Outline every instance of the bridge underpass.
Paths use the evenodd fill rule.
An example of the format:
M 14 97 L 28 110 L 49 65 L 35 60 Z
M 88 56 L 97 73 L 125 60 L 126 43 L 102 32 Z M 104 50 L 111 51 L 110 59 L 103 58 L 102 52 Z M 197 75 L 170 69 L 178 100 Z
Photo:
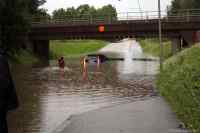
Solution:
M 29 34 L 29 39 L 33 47 L 33 51 L 43 58 L 48 58 L 49 54 L 48 55 L 49 47 L 49 40 L 56 40 L 79 39 L 90 39 L 113 40 L 117 40 L 125 38 L 147 38 L 158 37 L 158 19 L 154 17 L 149 16 L 144 19 L 134 19 L 131 15 L 129 19 L 127 15 L 126 20 L 121 19 L 115 20 L 111 19 L 113 18 L 103 20 L 99 22 L 93 18 L 92 21 L 89 19 L 85 21 L 80 21 L 76 20 L 70 23 L 67 21 L 62 20 L 57 21 L 33 22 L 32 25 L 31 31 Z M 168 38 L 172 40 L 172 51 L 174 54 L 179 51 L 182 46 L 191 46 L 194 42 L 198 41 L 199 36 L 198 35 L 198 30 L 200 30 L 200 12 L 199 10 L 198 15 L 196 11 L 195 12 L 178 15 L 164 16 L 162 18 L 162 31 L 163 37 Z M 99 26 L 104 26 L 104 31 L 102 32 L 99 31 Z

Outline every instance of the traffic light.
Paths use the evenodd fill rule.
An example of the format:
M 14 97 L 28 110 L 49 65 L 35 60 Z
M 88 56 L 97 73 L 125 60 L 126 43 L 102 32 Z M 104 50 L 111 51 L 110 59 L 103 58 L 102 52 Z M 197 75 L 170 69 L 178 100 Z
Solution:
M 98 28 L 99 32 L 102 32 L 100 33 L 105 32 L 105 27 L 103 26 L 99 26 Z

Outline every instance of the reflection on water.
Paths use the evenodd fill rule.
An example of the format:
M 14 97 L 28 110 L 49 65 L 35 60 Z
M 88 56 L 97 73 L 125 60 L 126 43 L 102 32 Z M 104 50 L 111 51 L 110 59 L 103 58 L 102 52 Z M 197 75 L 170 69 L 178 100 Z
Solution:
M 119 72 L 124 73 L 122 74 L 127 74 L 131 73 L 140 74 L 137 72 L 143 73 L 143 69 L 140 64 L 142 62 L 140 61 L 135 61 L 133 62 L 132 58 L 141 58 L 142 56 L 142 49 L 139 44 L 135 41 L 130 40 L 127 42 L 121 42 L 126 44 L 120 44 L 125 46 L 124 47 L 123 55 L 125 59 L 124 62 L 120 62 L 118 66 L 119 66 L 118 69 L 119 67 Z M 122 63 L 122 67 L 121 65 Z
M 15 75 L 15 79 L 21 104 L 19 109 L 15 112 L 9 115 L 9 123 L 10 133 L 53 133 L 56 128 L 71 115 L 76 114 L 95 109 L 130 102 L 141 99 L 151 97 L 155 95 L 152 85 L 153 77 L 155 73 L 150 73 L 152 68 L 156 66 L 152 64 L 150 67 L 148 62 L 138 62 L 127 59 L 123 62 L 107 62 L 99 66 L 87 64 L 87 80 L 83 79 L 83 70 L 80 64 L 80 60 L 66 60 L 66 66 L 64 75 L 60 76 L 60 71 L 55 63 L 51 63 L 51 66 L 47 67 L 37 67 L 33 68 L 29 67 L 22 67 L 16 68 Z M 128 41 L 128 47 L 123 48 L 126 50 L 132 50 L 124 52 L 133 52 L 131 56 L 135 56 L 135 50 L 137 48 L 141 50 L 136 43 L 132 44 L 133 41 Z M 142 75 L 152 75 L 147 78 Z M 143 56 L 140 50 L 139 55 Z M 137 76 L 139 78 L 132 78 Z
M 130 41 L 125 41 L 120 43 L 119 45 L 123 45 L 124 46 L 123 55 L 121 55 L 125 58 L 124 62 L 118 62 L 118 67 L 117 67 L 119 74 L 120 75 L 118 75 L 120 79 L 124 80 L 139 78 L 141 79 L 142 75 L 143 77 L 155 75 L 157 72 L 158 64 L 159 63 L 155 61 L 151 61 L 135 60 L 133 61 L 132 59 L 134 58 L 135 59 L 153 58 L 154 57 L 150 57 L 144 54 L 141 47 L 138 42 L 137 42 L 134 40 L 128 40 Z

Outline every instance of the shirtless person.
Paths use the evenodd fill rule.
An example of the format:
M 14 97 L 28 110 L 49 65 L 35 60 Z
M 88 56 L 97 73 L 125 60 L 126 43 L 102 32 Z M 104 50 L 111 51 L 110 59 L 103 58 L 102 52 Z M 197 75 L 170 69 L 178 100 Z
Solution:
M 58 59 L 58 63 L 61 73 L 62 77 L 64 74 L 64 70 L 65 64 L 64 57 L 62 57 Z

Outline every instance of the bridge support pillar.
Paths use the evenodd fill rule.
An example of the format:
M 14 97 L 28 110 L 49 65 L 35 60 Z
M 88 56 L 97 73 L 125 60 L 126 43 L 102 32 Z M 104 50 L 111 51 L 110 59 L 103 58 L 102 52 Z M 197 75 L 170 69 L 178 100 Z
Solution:
M 181 34 L 183 41 L 183 47 L 190 47 L 196 42 L 197 38 L 196 33 L 198 32 L 194 31 L 182 31 Z
M 44 61 L 48 61 L 49 59 L 49 40 L 34 40 L 33 39 L 32 44 L 33 53 L 37 55 L 40 59 Z
M 179 51 L 181 50 L 181 41 L 182 43 L 181 39 L 177 38 L 172 38 L 171 41 L 172 41 L 171 45 L 172 43 L 171 51 L 172 49 L 172 54 L 174 55 Z

